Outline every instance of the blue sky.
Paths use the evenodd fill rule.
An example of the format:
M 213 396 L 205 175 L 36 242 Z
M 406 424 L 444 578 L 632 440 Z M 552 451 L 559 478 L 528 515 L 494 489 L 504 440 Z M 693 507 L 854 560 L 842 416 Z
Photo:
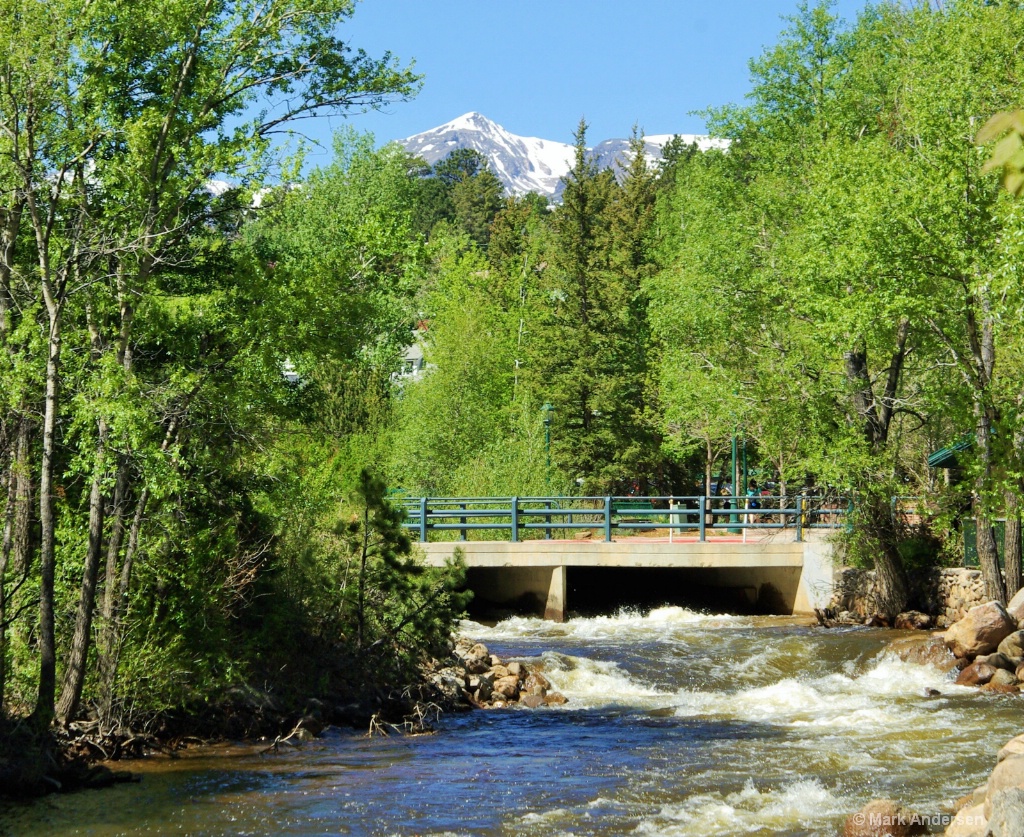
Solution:
M 702 133 L 703 120 L 690 112 L 709 106 L 741 101 L 749 87 L 748 60 L 776 42 L 785 24 L 782 18 L 796 12 L 798 0 L 648 0 L 641 4 L 597 0 L 362 0 L 340 34 L 351 44 L 377 56 L 388 50 L 406 62 L 415 59 L 417 72 L 425 74 L 424 87 L 415 100 L 390 106 L 386 113 L 353 114 L 348 120 L 358 130 L 372 132 L 381 144 L 435 127 L 469 111 L 478 111 L 516 134 L 568 142 L 581 115 L 590 123 L 589 141 L 627 136 L 635 122 L 648 134 Z M 323 142 L 346 119 L 334 118 L 303 126 L 307 134 Z M 834 8 L 841 17 L 853 21 L 866 0 L 837 0 Z

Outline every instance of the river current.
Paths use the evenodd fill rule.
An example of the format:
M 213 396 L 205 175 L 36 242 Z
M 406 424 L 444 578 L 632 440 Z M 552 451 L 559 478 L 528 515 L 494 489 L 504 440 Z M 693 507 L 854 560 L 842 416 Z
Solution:
M 1024 727 L 1024 697 L 986 694 L 952 684 L 952 677 L 933 667 L 903 662 L 886 650 L 897 632 L 860 628 L 824 630 L 792 618 L 703 615 L 674 606 L 646 613 L 575 619 L 563 624 L 516 618 L 488 626 L 465 622 L 463 634 L 486 643 L 493 653 L 539 665 L 570 702 L 561 707 L 467 712 L 442 716 L 433 735 L 368 738 L 359 732 L 330 730 L 318 741 L 265 756 L 255 747 L 206 748 L 176 760 L 152 760 L 126 765 L 144 776 L 140 783 L 9 806 L 0 812 L 0 833 L 25 837 L 61 835 L 690 835 L 836 835 L 845 817 L 873 798 L 893 796 L 928 818 L 948 814 L 952 801 L 985 780 L 999 747 Z

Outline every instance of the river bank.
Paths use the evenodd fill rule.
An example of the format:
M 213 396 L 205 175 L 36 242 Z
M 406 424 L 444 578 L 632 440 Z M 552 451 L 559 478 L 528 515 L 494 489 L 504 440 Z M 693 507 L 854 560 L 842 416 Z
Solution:
M 131 771 L 144 757 L 160 754 L 174 759 L 189 748 L 231 741 L 248 741 L 264 747 L 316 738 L 329 726 L 366 730 L 372 723 L 413 726 L 419 706 L 431 705 L 446 711 L 456 709 L 460 701 L 436 685 L 431 675 L 438 664 L 423 672 L 416 681 L 387 688 L 370 681 L 361 689 L 348 689 L 331 694 L 318 691 L 318 696 L 300 697 L 301 690 L 290 689 L 284 694 L 242 683 L 190 705 L 137 717 L 132 722 L 105 728 L 93 715 L 40 733 L 28 718 L 0 720 L 0 799 L 25 799 L 56 793 L 105 788 L 118 783 L 135 781 Z
M 106 729 L 95 719 L 83 719 L 40 735 L 27 721 L 8 721 L 0 729 L 0 798 L 23 799 L 55 793 L 104 788 L 138 779 L 131 771 L 140 759 L 159 754 L 175 759 L 191 747 L 244 741 L 271 751 L 279 746 L 309 742 L 333 726 L 382 733 L 392 730 L 412 734 L 430 731 L 430 720 L 441 713 L 472 709 L 533 708 L 563 705 L 567 699 L 555 690 L 538 666 L 503 659 L 491 653 L 485 645 L 463 638 L 452 643 L 447 656 L 424 663 L 415 682 L 389 689 L 370 685 L 361 693 L 286 702 L 267 691 L 245 685 L 235 686 L 213 701 L 148 718 L 141 729 L 126 727 Z

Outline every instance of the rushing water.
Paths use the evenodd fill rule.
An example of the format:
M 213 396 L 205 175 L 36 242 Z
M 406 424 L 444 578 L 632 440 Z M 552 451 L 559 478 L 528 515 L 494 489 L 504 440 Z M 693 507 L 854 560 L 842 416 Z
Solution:
M 885 650 L 895 633 L 868 629 L 823 630 L 792 619 L 705 616 L 671 606 L 647 614 L 579 619 L 563 624 L 516 618 L 489 627 L 467 622 L 464 633 L 487 643 L 492 652 L 541 664 L 551 682 L 571 700 L 561 708 L 477 711 L 443 717 L 434 736 L 369 738 L 354 732 L 332 731 L 316 742 L 269 756 L 253 748 L 214 748 L 173 761 L 152 761 L 130 766 L 144 774 L 141 784 L 46 799 L 0 812 L 0 832 L 16 835 L 307 835 L 835 835 L 845 816 L 873 798 L 892 795 L 928 817 L 946 813 L 952 800 L 984 781 L 1000 745 L 1020 731 L 1021 697 L 983 695 L 958 686 L 934 667 L 904 663 Z

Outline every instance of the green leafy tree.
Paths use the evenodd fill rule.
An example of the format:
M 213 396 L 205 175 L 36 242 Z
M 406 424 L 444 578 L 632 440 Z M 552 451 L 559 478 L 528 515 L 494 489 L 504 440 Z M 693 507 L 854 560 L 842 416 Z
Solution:
M 335 36 L 335 26 L 351 15 L 353 3 L 343 0 L 315 8 L 290 2 L 255 4 L 229 2 L 136 8 L 70 1 L 31 8 L 11 7 L 2 16 L 5 27 L 0 65 L 3 76 L 4 194 L 19 196 L 4 219 L 29 246 L 35 269 L 37 308 L 42 314 L 47 346 L 38 361 L 45 386 L 38 471 L 40 616 L 37 719 L 44 727 L 56 710 L 63 720 L 74 716 L 82 692 L 101 557 L 105 549 L 125 547 L 117 541 L 127 522 L 116 516 L 127 507 L 106 493 L 133 480 L 131 449 L 115 432 L 109 415 L 94 416 L 87 530 L 74 635 L 68 649 L 59 706 L 55 706 L 58 667 L 54 609 L 57 560 L 60 419 L 75 394 L 63 372 L 66 338 L 83 339 L 95 366 L 118 378 L 129 393 L 134 372 L 137 317 L 167 267 L 190 261 L 189 238 L 206 230 L 203 193 L 212 175 L 250 176 L 260 170 L 271 133 L 300 116 L 377 105 L 412 94 L 418 79 L 387 56 L 378 60 L 353 51 Z M 282 105 L 269 115 L 245 116 L 253 101 L 265 94 Z M 105 521 L 108 502 L 116 517 Z

